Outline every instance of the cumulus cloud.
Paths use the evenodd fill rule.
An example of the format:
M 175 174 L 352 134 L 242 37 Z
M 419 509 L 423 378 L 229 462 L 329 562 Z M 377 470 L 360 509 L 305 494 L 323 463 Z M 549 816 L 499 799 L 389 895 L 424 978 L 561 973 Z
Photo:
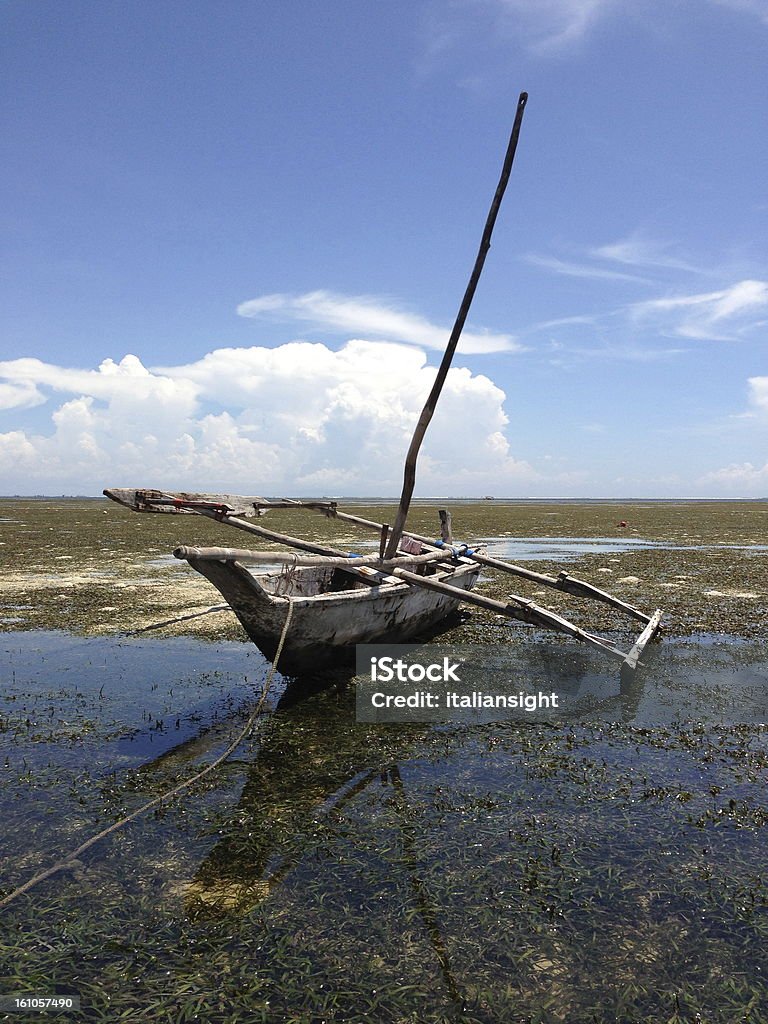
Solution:
M 768 282 L 756 280 L 744 280 L 722 290 L 706 293 L 654 299 L 634 304 L 630 310 L 636 318 L 654 318 L 664 330 L 680 336 L 698 340 L 733 340 L 740 334 L 758 325 L 754 318 L 755 311 L 764 309 L 768 304 Z
M 31 389 L 53 405 L 46 428 L 35 432 L 15 430 L 0 434 L 0 491 L 97 493 L 105 486 L 155 486 L 193 490 L 223 490 L 272 494 L 399 494 L 403 460 L 414 425 L 436 373 L 423 352 L 410 346 L 353 339 L 336 352 L 319 343 L 295 342 L 269 349 L 262 347 L 218 349 L 187 365 L 147 368 L 134 356 L 102 362 L 96 370 L 68 368 L 25 358 L 0 363 L 0 381 L 31 395 Z M 418 479 L 420 493 L 511 492 L 537 475 L 528 464 L 513 457 L 505 436 L 504 393 L 488 378 L 460 367 L 451 369 L 420 460 Z
M 45 363 L 37 359 L 23 358 L 0 362 L 0 378 L 7 382 L 6 386 L 36 396 L 35 405 L 46 399 L 39 388 L 45 387 L 59 392 L 81 394 L 115 403 L 127 402 L 134 408 L 143 403 L 149 411 L 153 406 L 163 407 L 172 406 L 177 414 L 191 413 L 195 406 L 195 388 L 187 382 L 176 382 L 152 372 L 145 368 L 135 355 L 127 355 L 118 363 L 106 358 L 96 370 L 73 369 Z
M 768 377 L 764 376 L 754 377 L 748 379 L 749 399 L 751 407 L 759 414 L 768 417 Z
M 45 402 L 45 397 L 36 386 L 28 381 L 23 380 L 15 383 L 0 383 L 0 410 L 20 409 L 33 407 Z
M 350 335 L 384 339 L 444 351 L 451 329 L 437 326 L 419 315 L 404 311 L 367 296 L 343 296 L 322 289 L 300 295 L 278 294 L 265 295 L 242 303 L 236 311 L 243 317 L 278 318 L 320 325 Z M 482 354 L 505 351 L 518 351 L 521 347 L 511 335 L 464 330 L 457 351 L 466 354 Z

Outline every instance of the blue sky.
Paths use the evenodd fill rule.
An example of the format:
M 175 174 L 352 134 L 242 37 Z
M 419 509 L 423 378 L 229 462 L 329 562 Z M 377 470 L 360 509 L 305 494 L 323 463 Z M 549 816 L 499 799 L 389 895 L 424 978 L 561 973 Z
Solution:
M 530 92 L 516 163 L 465 336 L 419 460 L 416 494 L 463 496 L 763 496 L 768 494 L 768 193 L 768 2 L 761 0 L 489 0 L 229 2 L 92 3 L 7 0 L 0 9 L 2 95 L 2 318 L 0 326 L 0 493 L 99 493 L 104 486 L 151 486 L 278 495 L 398 495 L 404 454 L 471 270 L 521 89 Z

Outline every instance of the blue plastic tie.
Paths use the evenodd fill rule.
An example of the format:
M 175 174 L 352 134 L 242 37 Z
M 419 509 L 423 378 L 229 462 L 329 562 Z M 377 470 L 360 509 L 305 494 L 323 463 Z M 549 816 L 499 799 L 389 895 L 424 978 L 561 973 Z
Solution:
M 465 557 L 474 554 L 474 549 L 470 549 L 466 544 L 451 545 L 441 539 L 437 539 L 433 544 L 440 549 L 446 549 L 450 550 L 453 559 L 457 560 L 461 557 Z
M 442 549 L 446 548 L 450 550 L 454 560 L 458 560 L 458 558 L 470 556 L 475 553 L 475 549 L 471 549 L 465 544 L 461 544 L 457 546 L 450 545 L 441 539 L 436 539 L 434 544 L 437 548 Z

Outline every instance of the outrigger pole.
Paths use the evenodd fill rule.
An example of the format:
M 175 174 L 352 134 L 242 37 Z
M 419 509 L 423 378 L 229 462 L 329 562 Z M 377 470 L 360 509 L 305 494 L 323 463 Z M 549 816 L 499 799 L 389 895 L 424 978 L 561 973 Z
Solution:
M 490 245 L 491 235 L 512 168 L 528 94 L 520 92 L 515 119 L 499 181 L 489 212 L 483 233 L 478 254 L 459 311 L 432 388 L 417 423 L 406 457 L 402 492 L 396 518 L 387 542 L 385 558 L 393 558 L 397 551 L 405 524 L 415 483 L 416 463 L 421 443 L 432 417 L 468 314 Z

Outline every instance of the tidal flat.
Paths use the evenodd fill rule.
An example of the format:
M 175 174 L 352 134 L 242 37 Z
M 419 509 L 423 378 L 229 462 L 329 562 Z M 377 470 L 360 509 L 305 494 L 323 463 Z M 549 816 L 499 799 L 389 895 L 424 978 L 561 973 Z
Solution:
M 451 503 L 455 539 L 485 542 L 490 553 L 550 574 L 562 568 L 647 610 L 665 608 L 664 634 L 631 692 L 619 692 L 614 666 L 562 639 L 475 609 L 461 614 L 449 636 L 452 643 L 508 649 L 518 678 L 588 680 L 603 698 L 587 714 L 546 722 L 362 724 L 355 719 L 354 686 L 347 675 L 298 689 L 278 677 L 258 726 L 225 764 L 173 801 L 109 836 L 72 865 L 3 908 L 1 994 L 77 995 L 82 1007 L 72 1020 L 330 1023 L 561 1022 L 762 1022 L 768 1020 L 768 706 L 768 502 Z M 200 769 L 236 738 L 260 691 L 269 668 L 230 613 L 218 611 L 147 629 L 222 604 L 216 590 L 169 554 L 176 545 L 249 543 L 245 536 L 195 516 L 136 515 L 103 500 L 0 500 L 0 612 L 1 898 L 98 832 Z M 498 598 L 518 592 L 624 644 L 632 635 L 609 609 L 489 573 L 480 592 Z M 269 513 L 265 526 L 356 550 L 369 536 L 305 511 Z M 437 533 L 437 504 L 418 504 L 408 520 L 415 533 Z M 355 513 L 390 522 L 393 506 L 359 505 Z

